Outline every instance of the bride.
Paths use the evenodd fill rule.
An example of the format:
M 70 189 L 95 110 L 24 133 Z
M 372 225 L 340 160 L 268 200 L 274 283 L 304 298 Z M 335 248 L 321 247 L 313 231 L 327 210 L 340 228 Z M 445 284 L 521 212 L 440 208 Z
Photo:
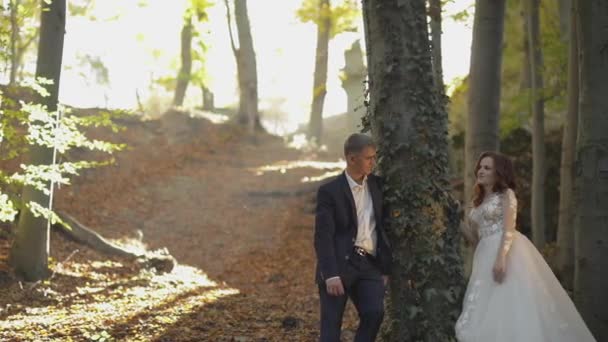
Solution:
M 480 157 L 475 168 L 477 179 L 472 208 L 469 213 L 469 220 L 471 224 L 463 228 L 463 236 L 476 247 L 474 255 L 472 272 L 464 298 L 463 310 L 455 326 L 457 339 L 462 342 L 512 342 L 578 342 L 595 341 L 571 300 L 542 257 L 533 244 L 523 235 L 516 230 L 517 201 L 514 191 L 515 187 L 512 163 L 505 155 L 485 151 Z

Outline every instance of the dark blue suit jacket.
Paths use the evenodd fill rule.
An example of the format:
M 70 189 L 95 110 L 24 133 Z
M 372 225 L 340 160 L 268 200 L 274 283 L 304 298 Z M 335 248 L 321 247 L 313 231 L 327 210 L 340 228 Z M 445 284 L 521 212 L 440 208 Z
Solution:
M 328 278 L 344 275 L 348 261 L 351 256 L 357 234 L 358 224 L 354 199 L 345 174 L 343 173 L 334 179 L 324 184 L 318 188 L 314 237 L 314 245 L 317 259 L 316 282 L 323 282 Z M 368 175 L 367 180 L 373 203 L 376 224 L 377 242 L 375 263 L 383 274 L 390 274 L 392 256 L 383 223 L 382 179 L 374 175 Z

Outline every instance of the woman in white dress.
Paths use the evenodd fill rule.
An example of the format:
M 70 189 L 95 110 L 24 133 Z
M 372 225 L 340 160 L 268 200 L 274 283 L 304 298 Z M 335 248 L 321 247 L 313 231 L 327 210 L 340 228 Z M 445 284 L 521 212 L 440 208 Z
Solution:
M 475 170 L 477 179 L 473 204 L 468 217 L 470 222 L 462 231 L 466 239 L 476 247 L 474 255 L 472 271 L 464 299 L 462 312 L 455 326 L 457 339 L 462 342 L 580 342 L 595 341 L 571 300 L 541 255 L 530 241 L 516 230 L 517 203 L 512 163 L 505 155 L 485 151 L 480 157 Z

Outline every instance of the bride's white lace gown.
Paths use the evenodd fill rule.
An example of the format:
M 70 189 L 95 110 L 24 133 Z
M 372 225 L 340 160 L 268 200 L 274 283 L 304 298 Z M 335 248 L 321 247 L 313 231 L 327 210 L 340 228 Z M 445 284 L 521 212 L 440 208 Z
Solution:
M 578 342 L 595 341 L 571 300 L 541 255 L 530 241 L 515 229 L 517 202 L 513 190 L 509 189 L 502 193 L 494 193 L 487 196 L 481 205 L 472 209 L 469 214 L 470 221 L 478 231 L 480 239 L 475 251 L 472 272 L 463 302 L 463 310 L 455 326 L 457 339 L 462 342 Z M 502 283 L 495 282 L 493 278 L 493 267 L 498 253 L 506 253 L 506 273 Z

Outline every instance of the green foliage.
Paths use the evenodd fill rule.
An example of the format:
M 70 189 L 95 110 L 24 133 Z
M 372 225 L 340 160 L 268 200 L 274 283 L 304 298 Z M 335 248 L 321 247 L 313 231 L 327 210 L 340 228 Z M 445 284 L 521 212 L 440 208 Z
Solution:
M 207 0 L 189 0 L 189 4 L 186 10 L 185 17 L 189 17 L 196 18 L 196 22 L 204 22 L 208 21 L 208 9 L 214 5 L 213 1 Z
M 525 56 L 522 8 L 521 0 L 507 1 L 507 6 L 505 22 L 500 109 L 500 137 L 505 137 L 517 129 L 530 126 L 530 105 L 529 92 L 526 88 L 524 80 L 525 63 L 528 63 Z M 567 60 L 567 43 L 561 40 L 559 28 L 559 15 L 557 8 L 556 0 L 552 0 L 548 2 L 541 2 L 540 14 L 541 26 L 541 40 L 544 62 L 543 74 L 544 88 L 541 93 L 545 100 L 545 120 L 548 127 L 558 127 L 561 123 L 561 113 L 566 110 Z M 468 109 L 466 105 L 468 94 L 468 86 L 465 81 L 452 92 L 450 111 L 450 134 L 454 136 L 464 133 L 464 124 Z
M 192 69 L 189 78 L 195 85 L 202 86 L 209 84 L 208 72 L 206 70 L 206 55 L 208 48 L 206 40 L 210 31 L 208 12 L 210 8 L 214 5 L 214 2 L 207 0 L 189 0 L 188 5 L 184 14 L 184 25 L 192 24 L 192 38 L 193 38 L 191 51 L 192 55 Z M 171 91 L 175 89 L 177 81 L 177 72 L 174 72 L 157 78 L 153 81 L 166 90 Z M 174 69 L 178 67 L 179 63 L 175 63 Z
M 96 0 L 71 0 L 67 2 L 67 6 L 68 12 L 70 16 L 85 16 L 91 12 L 95 5 Z M 94 16 L 89 18 L 92 20 L 95 20 Z
M 205 17 L 205 21 L 199 21 L 196 30 L 193 30 L 192 64 L 192 71 L 190 77 L 192 83 L 200 87 L 203 86 L 207 86 L 210 82 L 208 73 L 206 67 L 206 55 L 209 47 L 205 40 L 209 37 L 210 30 L 208 26 L 207 17 Z M 204 8 L 205 12 L 208 8 Z
M 352 32 L 356 31 L 355 21 L 361 16 L 361 11 L 356 1 L 350 0 L 339 0 L 338 5 L 330 5 L 330 8 L 324 7 L 321 10 L 320 0 L 303 0 L 301 7 L 297 10 L 296 15 L 303 23 L 312 22 L 318 25 L 324 22 L 324 20 L 329 16 L 331 25 L 330 30 L 330 39 L 341 33 L 346 32 Z
M 9 50 L 10 44 L 10 24 L 8 12 L 7 8 L 0 4 L 0 11 L 2 14 L 0 17 L 0 60 L 4 65 L 9 60 L 10 56 L 10 48 Z
M 470 22 L 472 18 L 474 11 L 474 7 L 475 7 L 474 3 L 468 7 L 458 12 L 451 14 L 450 17 L 452 20 L 460 22 Z M 457 1 L 455 0 L 443 0 L 442 3 L 442 9 L 448 3 L 454 3 Z
M 28 185 L 50 195 L 49 185 L 51 182 L 55 184 L 69 185 L 71 177 L 78 175 L 79 170 L 108 164 L 112 160 L 100 161 L 72 160 L 68 153 L 73 149 L 84 149 L 111 154 L 122 149 L 125 145 L 119 145 L 108 142 L 88 138 L 84 132 L 87 127 L 106 127 L 116 132 L 121 128 L 114 123 L 115 119 L 127 114 L 123 112 L 103 112 L 92 114 L 75 114 L 68 108 L 62 106 L 55 112 L 49 112 L 45 106 L 28 101 L 20 100 L 18 104 L 14 99 L 0 95 L 1 102 L 0 111 L 0 152 L 4 161 L 21 161 L 21 157 L 27 150 L 28 146 L 35 145 L 56 149 L 57 161 L 54 165 L 32 165 L 21 162 L 19 170 L 8 174 L 0 169 L 0 221 L 12 221 L 18 209 L 27 206 L 33 213 L 54 220 L 58 219 L 53 213 L 35 203 L 20 203 L 19 198 L 23 185 Z M 49 95 L 38 82 L 30 88 L 24 88 L 24 94 L 28 90 L 42 98 Z M 49 81 L 39 80 L 45 84 Z
M 11 50 L 12 32 L 11 17 L 11 13 L 14 13 L 15 23 L 18 30 L 15 37 L 15 52 L 18 58 L 22 58 L 29 51 L 34 48 L 39 35 L 40 7 L 40 2 L 37 0 L 13 0 L 2 2 L 6 5 L 2 9 L 2 15 L 0 15 L 0 63 L 4 64 L 4 70 L 9 70 L 13 54 Z
M 109 73 L 108 69 L 99 56 L 95 56 L 88 54 L 78 54 L 77 58 L 79 62 L 80 72 L 78 73 L 83 79 L 86 83 L 90 83 L 93 78 L 96 84 L 108 86 L 110 84 Z

